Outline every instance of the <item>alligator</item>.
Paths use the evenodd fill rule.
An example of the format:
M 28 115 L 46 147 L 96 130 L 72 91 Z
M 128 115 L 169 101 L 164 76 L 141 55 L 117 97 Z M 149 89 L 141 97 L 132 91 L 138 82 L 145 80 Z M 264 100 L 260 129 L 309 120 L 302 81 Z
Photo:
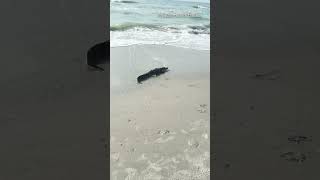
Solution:
M 142 81 L 144 81 L 152 77 L 157 76 L 158 76 L 165 73 L 169 71 L 168 68 L 169 67 L 162 67 L 160 68 L 156 68 L 146 73 L 139 76 L 138 75 L 137 81 L 138 83 L 142 83 Z

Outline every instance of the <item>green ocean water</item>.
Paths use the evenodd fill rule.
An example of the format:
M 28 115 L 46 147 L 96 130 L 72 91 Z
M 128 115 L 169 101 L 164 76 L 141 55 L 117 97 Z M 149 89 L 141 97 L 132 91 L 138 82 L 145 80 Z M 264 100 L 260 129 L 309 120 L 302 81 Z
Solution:
M 180 0 L 112 0 L 110 9 L 111 15 L 110 22 L 111 26 L 110 33 L 112 47 L 121 46 L 125 46 L 133 44 L 165 44 L 190 48 L 197 49 L 201 49 L 210 50 L 210 2 L 205 0 L 182 1 Z

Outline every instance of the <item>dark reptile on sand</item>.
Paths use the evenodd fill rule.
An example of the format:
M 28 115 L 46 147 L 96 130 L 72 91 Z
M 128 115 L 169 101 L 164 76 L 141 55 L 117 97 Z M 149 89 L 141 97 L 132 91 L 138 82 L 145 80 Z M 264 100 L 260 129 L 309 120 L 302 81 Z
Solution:
M 158 76 L 165 73 L 169 71 L 167 67 L 163 67 L 159 68 L 156 68 L 150 71 L 149 72 L 139 76 L 137 79 L 138 83 L 142 83 L 142 81 L 144 81 L 152 77 L 157 76 Z

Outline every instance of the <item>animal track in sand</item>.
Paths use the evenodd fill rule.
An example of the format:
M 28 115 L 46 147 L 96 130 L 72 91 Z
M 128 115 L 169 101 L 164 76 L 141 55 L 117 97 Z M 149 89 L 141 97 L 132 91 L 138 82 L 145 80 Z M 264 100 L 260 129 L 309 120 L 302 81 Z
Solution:
M 127 120 L 128 124 L 138 132 L 139 132 L 140 128 L 140 127 L 133 118 L 131 118 Z
M 188 140 L 188 144 L 191 148 L 195 149 L 200 147 L 200 143 L 194 139 L 190 139 Z

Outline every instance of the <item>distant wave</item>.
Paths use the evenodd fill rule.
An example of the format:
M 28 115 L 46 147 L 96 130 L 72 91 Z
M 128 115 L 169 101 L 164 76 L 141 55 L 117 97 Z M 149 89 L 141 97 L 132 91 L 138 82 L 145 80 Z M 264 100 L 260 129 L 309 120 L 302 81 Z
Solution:
M 110 2 L 114 2 L 119 3 L 134 4 L 139 2 L 128 0 L 115 0 Z
M 209 7 L 199 5 L 195 5 L 191 7 L 194 7 L 192 8 L 199 9 L 209 9 Z
M 111 31 L 125 31 L 131 29 L 138 28 L 136 27 L 142 28 L 155 29 L 155 30 L 159 29 L 159 26 L 150 24 L 134 23 L 124 23 L 126 24 L 115 25 L 111 25 L 110 30 Z
M 186 30 L 190 33 L 195 34 L 210 34 L 210 26 L 209 24 L 201 25 L 183 25 L 185 26 L 179 25 L 173 26 L 165 25 L 161 26 L 161 25 L 148 24 L 138 23 L 126 23 L 118 25 L 113 25 L 110 27 L 110 31 L 126 31 L 132 29 L 137 29 L 135 28 L 143 29 L 156 30 L 166 32 L 178 33 L 182 32 Z

